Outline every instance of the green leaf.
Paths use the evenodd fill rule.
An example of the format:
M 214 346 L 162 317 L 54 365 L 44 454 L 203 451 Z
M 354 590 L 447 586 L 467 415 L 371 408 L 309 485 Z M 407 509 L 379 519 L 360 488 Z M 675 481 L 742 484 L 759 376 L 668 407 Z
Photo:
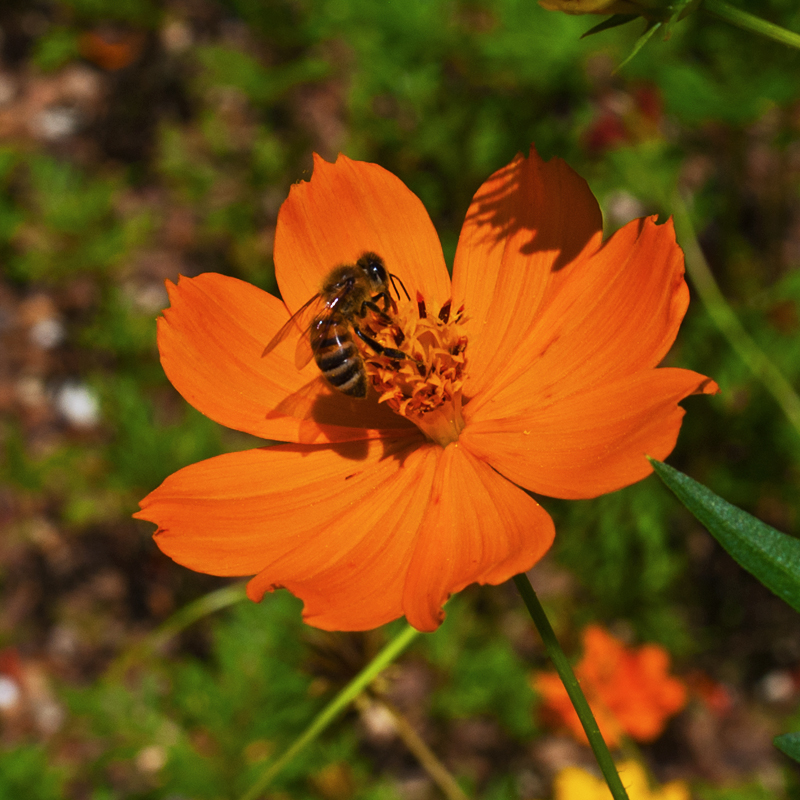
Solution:
M 800 763 L 800 731 L 793 733 L 789 733 L 776 737 L 773 741 L 776 747 L 792 759 Z
M 678 0 L 671 8 L 671 13 L 666 23 L 665 34 L 665 39 L 669 39 L 675 24 L 683 19 L 690 13 L 698 8 L 700 4 L 700 0 Z
M 619 65 L 614 72 L 618 72 L 635 57 L 640 50 L 655 33 L 658 30 L 662 27 L 663 23 L 650 21 L 644 33 L 637 39 L 631 52 Z
M 796 610 L 800 612 L 800 539 L 781 533 L 738 508 L 728 503 L 701 484 L 662 462 L 650 459 L 656 473 L 686 507 L 709 531 L 739 564 Z
M 631 14 L 614 14 L 607 19 L 594 26 L 581 35 L 581 39 L 627 23 L 637 19 L 639 15 Z

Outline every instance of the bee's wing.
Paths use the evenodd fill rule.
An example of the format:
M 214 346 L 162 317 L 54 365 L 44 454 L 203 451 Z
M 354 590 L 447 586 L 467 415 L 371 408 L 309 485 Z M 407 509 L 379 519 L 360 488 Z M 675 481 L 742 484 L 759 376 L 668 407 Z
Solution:
M 311 339 L 309 335 L 310 326 L 306 326 L 304 334 L 298 338 L 295 353 L 295 365 L 298 370 L 302 370 L 313 358 L 313 351 L 311 345 Z M 313 326 L 313 317 L 311 323 Z
M 311 298 L 282 326 L 265 347 L 262 353 L 262 358 L 268 354 L 289 336 L 292 331 L 300 333 L 295 359 L 298 369 L 302 369 L 311 359 L 313 355 L 307 333 L 311 323 L 315 316 L 324 305 L 324 300 L 320 294 L 316 294 Z M 305 360 L 301 362 L 300 352 L 302 348 L 302 356 Z

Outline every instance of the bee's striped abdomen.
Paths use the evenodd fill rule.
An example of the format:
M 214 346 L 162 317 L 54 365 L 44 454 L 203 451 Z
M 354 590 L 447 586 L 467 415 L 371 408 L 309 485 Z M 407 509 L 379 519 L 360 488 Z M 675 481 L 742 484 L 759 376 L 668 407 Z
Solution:
M 338 390 L 350 396 L 362 398 L 367 395 L 367 376 L 363 360 L 354 342 L 347 319 L 338 313 L 331 313 L 317 316 L 310 329 L 310 341 L 316 363 L 326 379 Z

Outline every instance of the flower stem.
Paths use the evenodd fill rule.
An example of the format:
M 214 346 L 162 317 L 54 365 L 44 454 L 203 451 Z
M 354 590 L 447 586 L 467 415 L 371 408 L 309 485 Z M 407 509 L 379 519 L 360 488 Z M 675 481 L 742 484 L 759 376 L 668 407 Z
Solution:
M 399 737 L 443 793 L 447 800 L 468 800 L 468 796 L 464 792 L 453 776 L 426 743 L 402 712 L 386 699 L 382 697 L 378 702 L 387 710 L 392 717 L 396 731 Z
M 688 209 L 680 193 L 676 190 L 671 201 L 678 240 L 684 250 L 686 269 L 710 317 L 744 363 L 770 393 L 796 431 L 800 435 L 800 398 L 789 382 L 769 357 L 750 336 L 726 300 L 714 278 L 697 239 Z
M 513 580 L 538 630 L 547 651 L 563 683 L 581 722 L 602 773 L 615 800 L 628 800 L 628 796 L 623 786 L 607 746 L 599 730 L 597 723 L 566 656 L 560 646 L 550 623 L 527 576 L 523 573 L 515 576 Z
M 386 645 L 368 665 L 339 692 L 327 706 L 320 711 L 308 727 L 278 759 L 270 763 L 250 788 L 241 796 L 240 800 L 255 800 L 277 774 L 301 751 L 318 737 L 328 726 L 369 684 L 382 671 L 410 644 L 419 632 L 410 626 L 406 626 L 395 638 Z
M 157 650 L 173 637 L 197 621 L 208 615 L 246 599 L 245 582 L 230 585 L 206 594 L 182 607 L 143 640 L 121 654 L 113 663 L 107 672 L 106 677 L 111 683 L 119 681 L 133 665 L 139 665 L 146 656 Z
M 702 7 L 709 14 L 750 32 L 754 32 L 784 44 L 800 49 L 800 34 L 794 32 L 769 22 L 733 6 L 722 0 L 704 0 Z

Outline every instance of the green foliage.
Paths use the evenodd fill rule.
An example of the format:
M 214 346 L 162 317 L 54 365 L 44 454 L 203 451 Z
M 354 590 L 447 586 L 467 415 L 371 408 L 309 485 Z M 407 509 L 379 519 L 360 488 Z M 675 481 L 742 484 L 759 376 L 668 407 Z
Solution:
M 460 652 L 446 683 L 436 695 L 435 709 L 447 717 L 466 717 L 484 715 L 494 715 L 515 737 L 528 738 L 534 733 L 532 709 L 533 695 L 529 680 L 529 669 L 504 639 L 486 641 L 472 648 L 466 648 Z
M 628 23 L 634 21 L 640 17 L 634 14 L 613 14 L 602 21 L 585 32 L 581 38 L 585 38 Z
M 661 462 L 651 459 L 654 469 L 661 479 L 739 564 L 753 574 L 765 585 L 794 608 L 800 612 L 800 540 L 778 531 L 743 511 L 728 503 L 705 487 L 682 473 Z
M 193 29 L 182 49 L 167 48 L 164 24 L 191 21 L 194 5 L 143 0 L 55 0 L 53 23 L 30 41 L 32 75 L 50 80 L 77 58 L 78 39 L 85 30 L 110 24 L 147 33 L 148 57 L 128 68 L 137 87 L 159 86 L 152 98 L 153 147 L 131 164 L 105 156 L 96 129 L 119 135 L 113 101 L 125 100 L 124 75 L 96 71 L 105 92 L 86 129 L 73 141 L 40 142 L 33 136 L 0 147 L 0 264 L 10 287 L 22 297 L 48 291 L 63 308 L 66 344 L 44 356 L 66 373 L 80 375 L 101 397 L 102 425 L 90 432 L 71 430 L 46 447 L 33 447 L 29 419 L 0 426 L 0 482 L 18 504 L 52 520 L 67 538 L 100 529 L 125 538 L 137 500 L 180 467 L 254 442 L 217 425 L 189 407 L 169 386 L 156 359 L 154 303 L 139 303 L 137 279 L 158 291 L 164 278 L 214 269 L 274 290 L 271 248 L 278 207 L 293 183 L 309 176 L 311 150 L 377 161 L 400 176 L 425 201 L 451 263 L 468 201 L 483 179 L 533 142 L 544 156 L 560 155 L 589 179 L 606 212 L 609 232 L 620 224 L 610 210 L 620 192 L 642 202 L 645 213 L 669 214 L 669 195 L 679 180 L 690 187 L 698 229 L 710 232 L 714 271 L 747 330 L 795 386 L 800 375 L 800 276 L 771 250 L 791 223 L 785 185 L 761 197 L 749 161 L 779 152 L 786 175 L 796 157 L 797 54 L 696 13 L 675 25 L 667 42 L 658 33 L 616 76 L 610 74 L 635 44 L 641 25 L 623 26 L 583 40 L 588 20 L 544 11 L 528 0 L 411 0 L 402 4 L 359 0 L 221 0 Z M 281 591 L 257 606 L 248 603 L 187 637 L 170 658 L 155 658 L 123 684 L 107 680 L 68 692 L 71 714 L 64 748 L 22 747 L 0 754 L 0 797 L 62 798 L 72 768 L 52 756 L 69 750 L 72 735 L 94 753 L 73 769 L 92 800 L 228 797 L 244 790 L 326 702 L 303 669 L 305 655 L 298 603 Z M 568 633 L 595 619 L 631 623 L 640 641 L 659 641 L 684 654 L 692 647 L 684 621 L 694 613 L 692 591 L 677 592 L 687 563 L 686 524 L 669 495 L 653 479 L 600 499 L 569 504 L 545 501 L 558 518 L 554 556 L 579 579 L 579 598 L 553 601 Z M 676 457 L 749 511 L 765 506 L 797 519 L 797 447 L 774 405 L 694 300 L 669 363 L 711 374 L 724 389 L 718 398 L 691 399 Z M 449 602 L 446 624 L 415 651 L 437 678 L 430 705 L 444 731 L 451 720 L 479 716 L 495 719 L 516 746 L 534 734 L 528 661 L 508 641 L 505 618 L 498 607 L 457 596 Z M 276 797 L 328 797 L 314 780 L 331 765 L 346 768 L 353 796 L 383 800 L 395 796 L 389 780 L 374 774 L 381 766 L 362 754 L 351 724 L 342 724 L 290 766 L 275 786 Z M 635 116 L 635 91 L 655 85 L 665 116 L 643 133 L 640 119 L 624 120 L 625 136 L 593 152 L 585 138 L 610 110 Z M 758 13 L 800 30 L 800 10 L 792 0 L 768 0 Z M 493 799 L 519 796 L 514 776 L 493 774 L 475 793 Z M 702 790 L 708 800 L 757 800 L 765 794 L 756 787 Z M 167 559 L 148 549 L 158 569 L 168 570 Z M 154 620 L 135 619 L 137 631 Z M 73 301 L 89 285 L 89 299 Z
M 109 481 L 120 487 L 155 487 L 170 473 L 189 464 L 219 454 L 223 448 L 220 427 L 187 405 L 183 407 L 178 422 L 171 425 L 158 425 L 154 419 L 152 401 L 143 391 L 138 382 L 130 378 L 121 376 L 115 380 L 106 382 L 103 388 L 104 407 L 116 422 L 115 436 L 108 446 L 107 461 L 115 466 Z
M 69 163 L 45 157 L 37 157 L 29 163 L 31 186 L 35 207 L 45 225 L 60 234 L 77 235 L 85 232 L 87 228 L 106 221 L 114 188 L 113 184 L 105 180 L 87 180 L 85 176 Z
M 504 777 L 492 783 L 487 789 L 483 795 L 484 800 L 516 800 L 520 795 L 518 788 L 511 776 L 504 776 Z
M 32 800 L 61 800 L 63 796 L 63 770 L 53 766 L 46 750 L 40 746 L 26 746 L 7 751 L 0 752 L 0 800 L 16 800 L 23 797 Z
M 10 242 L 24 219 L 24 212 L 14 200 L 13 194 L 10 190 L 14 175 L 14 171 L 18 161 L 17 153 L 12 148 L 0 148 L 0 253 L 7 257 Z
M 684 125 L 693 126 L 713 120 L 731 124 L 744 124 L 752 121 L 772 103 L 784 103 L 797 96 L 797 86 L 793 78 L 798 55 L 792 49 L 712 19 L 700 13 L 693 13 L 674 27 L 669 41 L 652 41 L 624 69 L 629 76 L 653 80 L 662 92 L 668 112 L 677 116 Z M 759 62 L 759 69 L 751 69 L 752 61 L 742 57 L 743 51 Z M 787 14 L 784 18 L 787 28 L 797 25 Z M 768 12 L 765 3 L 756 12 L 767 18 Z
M 589 49 L 580 39 L 581 21 L 562 15 L 551 15 L 544 27 L 538 10 L 518 0 L 507 0 L 492 4 L 491 9 L 459 10 L 455 4 L 417 2 L 379 8 L 365 0 L 332 0 L 323 5 L 318 20 L 324 35 L 346 37 L 358 66 L 350 81 L 349 106 L 353 130 L 348 151 L 353 156 L 378 161 L 402 175 L 435 217 L 455 206 L 462 215 L 469 197 L 487 173 L 536 141 L 545 153 L 565 132 L 552 117 L 542 125 L 545 109 L 554 101 L 553 86 L 570 94 L 583 84 L 574 63 Z
M 133 770 L 149 754 L 159 759 L 158 779 L 131 796 L 141 799 L 180 795 L 208 799 L 241 795 L 255 780 L 271 758 L 281 753 L 308 724 L 325 699 L 311 693 L 312 679 L 303 669 L 304 651 L 298 601 L 283 591 L 267 597 L 262 604 L 240 603 L 214 627 L 212 652 L 208 659 L 187 659 L 178 664 L 156 661 L 129 687 L 107 682 L 90 691 L 70 691 L 69 698 L 76 725 L 87 726 L 104 752 L 94 765 L 94 782 L 108 786 L 109 775 Z M 344 734 L 316 743 L 293 761 L 275 780 L 274 790 L 291 792 L 291 797 L 314 797 L 307 779 L 330 764 L 351 764 L 355 783 L 363 781 L 351 734 Z M 388 796 L 385 787 L 376 786 L 368 796 Z
M 7 273 L 18 281 L 60 282 L 82 273 L 105 273 L 118 266 L 130 249 L 140 243 L 147 232 L 147 214 L 133 214 L 123 219 L 113 210 L 113 200 L 120 187 L 119 180 L 105 177 L 90 177 L 67 162 L 42 155 L 31 155 L 12 174 L 22 183 L 29 205 L 24 218 L 10 209 L 4 214 L 2 171 L 9 175 L 12 160 L 7 155 L 0 166 L 0 247 L 2 247 L 5 231 L 12 248 L 9 253 Z M 6 196 L 11 203 L 18 188 L 6 181 Z
M 703 787 L 699 791 L 698 796 L 703 800 L 773 800 L 774 796 L 773 792 L 759 783 L 754 783 L 743 786 L 724 788 Z
M 120 22 L 143 25 L 153 25 L 160 15 L 160 6 L 156 0 L 115 0 L 111 2 L 107 0 L 57 0 L 58 4 L 67 10 L 83 23 L 104 22 L 110 19 Z
M 156 351 L 156 335 L 152 312 L 147 313 L 136 307 L 130 293 L 117 286 L 111 286 L 107 291 L 94 316 L 79 333 L 80 344 L 87 349 L 133 363 L 138 356 L 150 355 Z
M 102 451 L 91 451 L 77 445 L 66 444 L 39 457 L 33 457 L 26 451 L 24 438 L 18 428 L 8 426 L 0 443 L 4 456 L 0 464 L 0 478 L 35 497 L 57 499 L 61 521 L 72 527 L 81 527 L 103 520 L 114 519 L 130 510 L 140 496 L 156 486 L 169 474 L 189 464 L 218 454 L 227 448 L 219 426 L 189 407 L 182 408 L 179 421 L 168 425 L 159 425 L 154 418 L 152 399 L 143 391 L 140 382 L 130 377 L 118 376 L 97 384 L 103 415 L 115 421 L 114 435 Z
M 48 31 L 46 35 L 37 41 L 35 51 L 33 55 L 33 63 L 44 72 L 50 72 L 58 69 L 79 56 L 78 36 L 75 31 L 60 27 L 54 27 Z
M 718 119 L 734 124 L 740 124 L 750 120 L 766 109 L 769 99 L 760 91 L 752 91 L 752 87 L 738 86 L 726 87 L 716 81 L 713 75 L 688 65 L 684 66 L 675 65 L 670 70 L 665 72 L 660 84 L 671 110 L 689 124 L 697 124 L 709 119 Z M 774 86 L 773 82 L 766 80 L 767 86 Z
M 278 100 L 290 89 L 299 84 L 316 81 L 326 76 L 329 70 L 328 63 L 320 59 L 305 59 L 277 67 L 267 67 L 252 56 L 239 50 L 217 45 L 210 45 L 197 49 L 196 55 L 205 70 L 204 80 L 211 86 L 237 89 L 256 105 L 265 105 Z
M 429 657 L 442 672 L 441 685 L 433 699 L 433 711 L 444 718 L 457 717 L 486 716 L 496 718 L 511 735 L 522 739 L 529 738 L 535 731 L 532 711 L 533 693 L 529 679 L 530 667 L 513 649 L 505 637 L 495 638 L 486 631 L 475 628 L 469 605 L 463 598 L 455 597 L 447 604 L 447 619 L 435 636 L 425 637 L 423 644 Z
M 589 502 L 570 504 L 563 519 L 556 518 L 559 531 L 555 545 L 558 559 L 573 570 L 589 594 L 584 608 L 591 608 L 591 615 L 610 620 L 620 617 L 628 619 L 634 624 L 643 640 L 661 642 L 671 649 L 682 649 L 687 646 L 687 634 L 672 602 L 676 589 L 675 583 L 685 565 L 684 556 L 673 540 L 670 522 L 673 507 L 655 482 L 649 480 Z
M 774 743 L 779 749 L 795 761 L 800 762 L 800 733 L 788 733 L 775 738 Z

